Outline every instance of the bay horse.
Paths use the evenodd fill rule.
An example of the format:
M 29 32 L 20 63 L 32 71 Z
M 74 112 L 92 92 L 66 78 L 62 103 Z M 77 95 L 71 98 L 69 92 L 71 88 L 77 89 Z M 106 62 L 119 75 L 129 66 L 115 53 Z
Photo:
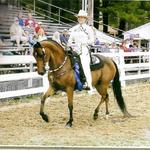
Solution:
M 37 64 L 37 68 L 38 74 L 43 75 L 47 72 L 46 71 L 45 66 L 49 65 L 48 74 L 49 86 L 48 90 L 44 93 L 41 99 L 40 114 L 43 120 L 44 120 L 49 123 L 49 119 L 47 115 L 47 114 L 44 113 L 44 105 L 46 98 L 53 95 L 55 90 L 62 89 L 66 92 L 68 100 L 69 118 L 68 122 L 66 124 L 67 128 L 72 126 L 73 118 L 73 95 L 75 87 L 76 82 L 74 69 L 73 68 L 71 64 L 71 60 L 62 46 L 56 42 L 52 40 L 50 41 L 45 41 L 37 42 L 34 46 L 33 54 L 36 60 Z M 120 108 L 125 117 L 129 117 L 130 115 L 127 110 L 126 107 L 122 94 L 121 85 L 119 79 L 119 72 L 116 64 L 112 59 L 105 57 L 103 57 L 104 64 L 102 68 L 92 71 L 92 84 L 96 89 L 101 96 L 101 99 L 99 103 L 94 112 L 93 119 L 97 120 L 99 110 L 102 103 L 105 102 L 106 108 L 106 114 L 109 114 L 108 108 L 109 96 L 107 92 L 107 90 L 109 86 L 111 80 L 113 80 L 112 86 L 115 97 Z

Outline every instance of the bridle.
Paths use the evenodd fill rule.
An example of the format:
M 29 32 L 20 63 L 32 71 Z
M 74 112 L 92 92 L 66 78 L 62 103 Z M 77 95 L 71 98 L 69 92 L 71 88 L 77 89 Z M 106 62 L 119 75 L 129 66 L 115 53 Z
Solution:
M 54 73 L 60 70 L 65 64 L 67 60 L 68 56 L 66 55 L 63 62 L 62 62 L 60 66 L 54 69 L 50 69 L 49 65 L 47 63 L 45 66 L 45 70 L 49 72 L 50 73 Z M 42 54 L 43 52 L 42 59 L 45 64 L 44 56 L 45 54 L 45 49 L 46 48 L 42 47 Z M 68 71 L 65 71 L 56 76 L 57 77 L 61 76 L 67 72 Z M 39 55 L 39 57 L 40 57 L 40 56 Z

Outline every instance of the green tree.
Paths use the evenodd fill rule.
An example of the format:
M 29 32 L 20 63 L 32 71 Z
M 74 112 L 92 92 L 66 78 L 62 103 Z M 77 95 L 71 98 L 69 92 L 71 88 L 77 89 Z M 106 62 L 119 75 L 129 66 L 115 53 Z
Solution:
M 120 29 L 119 32 L 119 36 L 121 36 L 123 30 L 124 31 L 130 29 L 145 23 L 150 21 L 150 14 L 149 10 L 150 6 L 150 2 L 140 1 L 123 1 L 119 0 L 117 1 L 103 0 L 103 2 L 102 4 L 106 3 L 106 1 L 110 1 L 108 2 L 107 3 L 107 7 L 102 6 L 100 9 L 103 13 L 104 15 L 107 11 L 109 23 L 110 27 L 112 25 Z M 108 22 L 105 21 L 106 26 Z

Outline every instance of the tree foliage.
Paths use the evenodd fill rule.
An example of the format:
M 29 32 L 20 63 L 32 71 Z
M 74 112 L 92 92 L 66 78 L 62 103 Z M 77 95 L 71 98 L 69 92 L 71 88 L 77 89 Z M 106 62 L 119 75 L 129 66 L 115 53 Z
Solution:
M 146 1 L 125 1 L 117 0 L 119 1 L 102 0 L 105 1 L 109 1 L 108 5 L 107 7 L 103 7 L 103 5 L 101 6 L 99 10 L 103 12 L 104 14 L 107 12 L 109 16 L 108 19 L 108 23 L 111 27 L 111 25 L 120 29 L 121 29 L 120 32 L 121 35 L 121 30 L 128 30 L 130 29 L 138 26 L 148 22 L 150 21 L 150 10 L 149 12 L 150 6 L 150 2 Z

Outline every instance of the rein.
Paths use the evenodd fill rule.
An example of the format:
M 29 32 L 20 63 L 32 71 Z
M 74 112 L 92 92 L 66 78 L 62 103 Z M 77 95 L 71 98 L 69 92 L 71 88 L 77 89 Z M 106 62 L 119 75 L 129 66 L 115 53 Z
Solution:
M 67 60 L 67 54 L 64 59 L 64 60 L 60 66 L 54 69 L 47 68 L 46 70 L 50 71 L 49 72 L 49 73 L 53 73 L 59 71 L 65 64 Z M 55 76 L 55 77 L 59 77 L 65 74 L 67 71 L 65 71 L 61 73 Z M 46 49 L 42 48 L 43 53 L 45 54 L 45 50 Z
M 63 62 L 58 68 L 51 70 L 49 70 L 50 73 L 55 72 L 59 70 L 65 65 L 67 58 L 67 56 L 65 56 L 65 58 Z

